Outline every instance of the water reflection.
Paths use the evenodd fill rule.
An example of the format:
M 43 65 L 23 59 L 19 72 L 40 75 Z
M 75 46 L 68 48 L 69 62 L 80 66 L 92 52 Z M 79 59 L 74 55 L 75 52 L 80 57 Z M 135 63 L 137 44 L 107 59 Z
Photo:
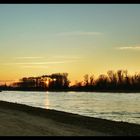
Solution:
M 49 101 L 48 92 L 46 92 L 45 104 L 45 108 L 47 109 L 51 109 L 49 107 L 50 104 Z

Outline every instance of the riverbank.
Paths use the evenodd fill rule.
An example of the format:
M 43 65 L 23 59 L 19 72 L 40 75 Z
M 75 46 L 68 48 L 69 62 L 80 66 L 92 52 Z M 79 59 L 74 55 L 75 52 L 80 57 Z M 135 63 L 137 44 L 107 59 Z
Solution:
M 21 89 L 3 89 L 1 90 L 0 91 L 0 92 L 5 91 L 22 91 L 27 92 L 25 91 L 29 92 L 27 91 L 35 92 L 39 91 L 40 92 L 90 92 L 105 93 L 140 93 L 140 90 L 127 90 L 129 89 L 123 90 L 79 90 L 67 89 L 63 90 L 65 89 L 61 90 L 41 90 L 33 89 L 35 90 L 31 89 L 23 89 L 25 90 Z
M 100 119 L 73 114 L 54 110 L 45 109 L 37 108 L 19 104 L 6 102 L 4 101 L 0 101 L 0 136 L 111 136 L 118 136 L 116 135 L 123 136 L 129 136 L 134 135 L 132 136 L 140 135 L 140 125 L 127 123 L 123 122 L 118 122 L 101 119 Z

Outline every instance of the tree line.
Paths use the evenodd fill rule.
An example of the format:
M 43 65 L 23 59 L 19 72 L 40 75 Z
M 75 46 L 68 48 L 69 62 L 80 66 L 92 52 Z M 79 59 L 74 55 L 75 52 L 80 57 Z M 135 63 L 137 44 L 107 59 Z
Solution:
M 94 75 L 89 76 L 87 73 L 84 77 L 84 80 L 80 82 L 78 82 L 73 86 L 70 88 L 77 90 L 97 91 L 115 91 L 132 91 L 136 91 L 140 90 L 140 73 L 136 73 L 133 75 L 129 75 L 127 70 L 119 70 L 115 72 L 116 71 L 110 70 L 106 73 L 108 74 L 100 74 L 96 80 L 94 76 Z
M 36 77 L 24 77 L 19 80 L 19 82 L 15 82 L 10 86 L 16 89 L 27 90 L 44 90 L 42 91 L 51 90 L 63 90 L 61 89 L 65 90 L 68 89 L 70 81 L 68 79 L 68 73 L 56 73 L 54 74 L 48 75 L 44 75 Z
M 76 81 L 74 85 L 70 85 L 70 81 L 68 78 L 68 73 L 56 73 L 49 75 L 44 75 L 37 77 L 24 77 L 19 80 L 19 82 L 15 82 L 10 85 L 11 86 L 1 85 L 0 88 L 2 90 L 31 90 L 38 91 L 36 90 L 43 91 L 140 91 L 140 73 L 136 73 L 133 75 L 129 75 L 127 70 L 120 70 L 116 71 L 110 70 L 106 73 L 108 74 L 100 74 L 96 79 L 94 75 L 87 75 L 89 74 L 84 75 L 83 80 L 84 81 L 77 82 Z

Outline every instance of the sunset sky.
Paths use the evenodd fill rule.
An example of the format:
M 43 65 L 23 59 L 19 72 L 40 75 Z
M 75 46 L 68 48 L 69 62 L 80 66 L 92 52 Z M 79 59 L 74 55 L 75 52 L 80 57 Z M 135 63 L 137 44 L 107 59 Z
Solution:
M 11 80 L 16 80 L 26 76 L 40 76 L 44 74 L 50 74 L 60 72 L 69 72 L 69 78 L 72 82 L 76 80 L 80 81 L 83 79 L 83 75 L 88 74 L 97 76 L 100 74 L 106 74 L 108 70 L 127 69 L 129 73 L 140 72 L 140 4 L 10 4 L 0 4 L 0 81 Z

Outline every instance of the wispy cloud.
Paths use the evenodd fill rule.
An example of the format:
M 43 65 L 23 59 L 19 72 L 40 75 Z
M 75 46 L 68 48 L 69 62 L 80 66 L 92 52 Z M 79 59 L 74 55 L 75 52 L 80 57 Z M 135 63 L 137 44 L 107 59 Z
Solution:
M 74 60 L 81 59 L 81 57 L 79 56 L 74 56 L 62 55 L 55 55 L 57 56 L 52 56 L 52 58 L 61 59 L 66 59 L 64 60 L 69 59 Z
M 0 80 L 0 82 L 12 82 L 16 80 L 14 80 Z
M 139 50 L 140 52 L 140 46 L 132 46 L 134 47 L 131 46 L 129 47 L 120 47 L 115 49 L 120 50 Z
M 61 36 L 90 36 L 101 35 L 104 33 L 99 32 L 95 32 L 91 31 L 93 32 L 83 31 L 74 31 L 72 32 L 61 32 L 56 34 L 56 35 Z
M 41 59 L 45 57 L 30 57 L 26 56 L 28 57 L 14 57 L 14 59 Z
M 6 65 L 39 65 L 52 64 L 57 64 L 68 63 L 75 62 L 71 60 L 67 61 L 69 60 L 65 61 L 56 61 L 42 62 L 19 62 L 7 63 L 3 64 Z
M 48 66 L 40 65 L 42 66 L 34 65 L 26 65 L 24 66 L 24 65 L 20 67 L 22 68 L 35 68 L 39 69 L 42 68 L 40 69 L 45 68 L 50 68 Z
M 67 61 L 68 60 L 76 60 L 82 58 L 80 56 L 68 55 L 53 55 L 48 57 L 47 56 L 47 60 L 49 60 L 54 59 L 52 60 L 56 59 L 57 60 L 57 59 L 62 60 L 62 59 Z M 25 56 L 27 57 L 13 57 L 13 59 L 18 60 L 31 60 L 40 59 L 44 59 L 44 61 L 46 57 L 37 57 L 39 56 L 35 57 L 31 57 Z M 55 62 L 47 62 L 48 63 L 55 63 Z M 56 64 L 57 63 L 58 63 L 57 61 Z M 45 62 L 45 63 L 46 63 L 46 62 Z

